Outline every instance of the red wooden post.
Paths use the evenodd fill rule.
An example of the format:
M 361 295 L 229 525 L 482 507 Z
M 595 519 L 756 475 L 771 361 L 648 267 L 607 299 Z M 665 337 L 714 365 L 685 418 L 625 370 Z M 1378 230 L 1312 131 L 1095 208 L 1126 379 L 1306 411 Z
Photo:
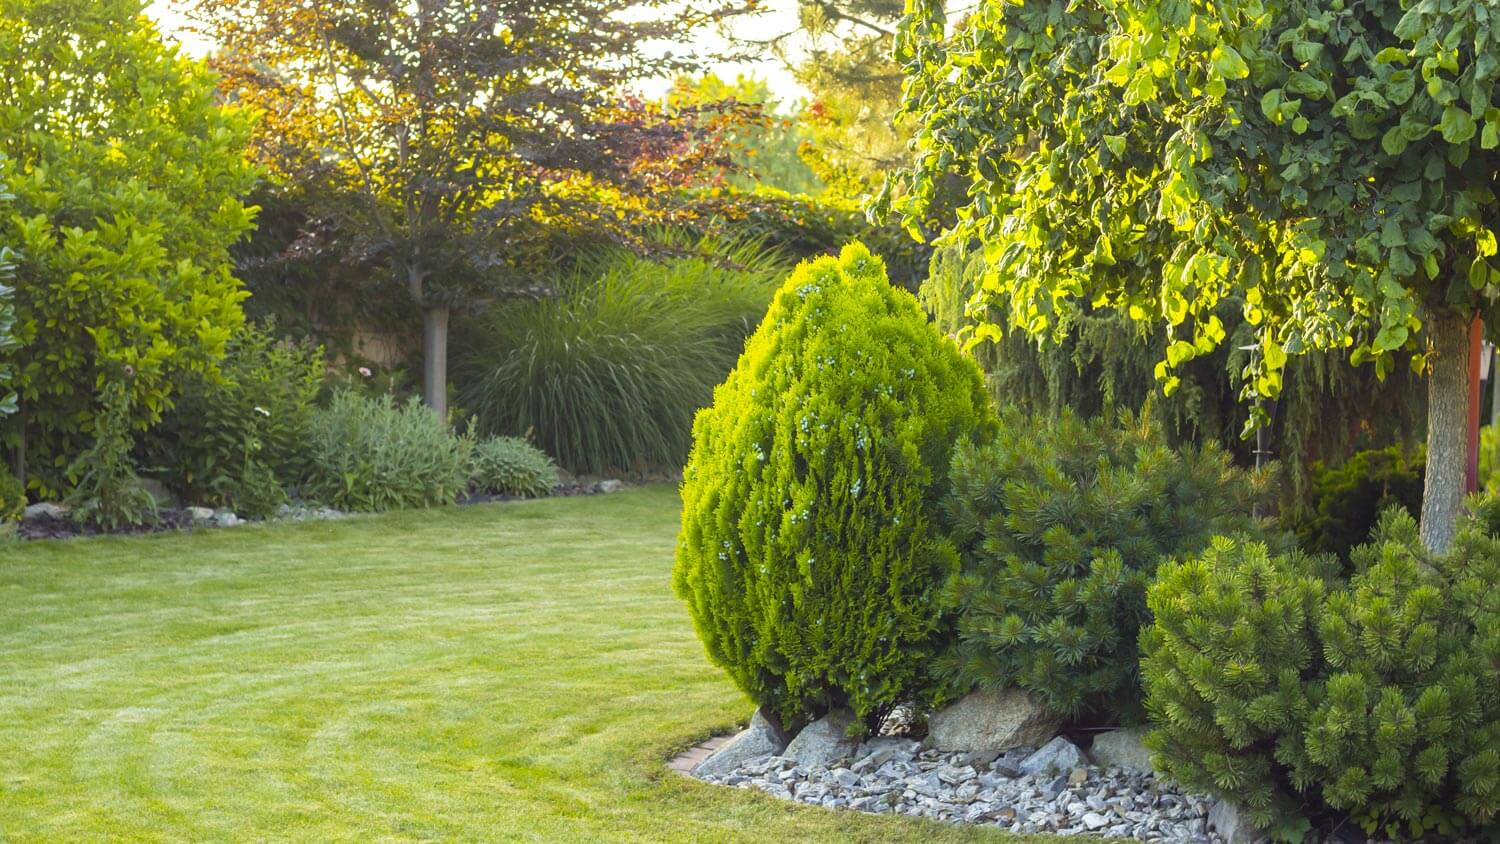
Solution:
M 1466 477 L 1466 490 L 1470 493 L 1476 492 L 1478 487 L 1480 399 L 1480 376 L 1483 329 L 1483 323 L 1477 312 L 1471 322 L 1469 332 L 1469 380 L 1468 409 L 1469 413 L 1467 466 Z

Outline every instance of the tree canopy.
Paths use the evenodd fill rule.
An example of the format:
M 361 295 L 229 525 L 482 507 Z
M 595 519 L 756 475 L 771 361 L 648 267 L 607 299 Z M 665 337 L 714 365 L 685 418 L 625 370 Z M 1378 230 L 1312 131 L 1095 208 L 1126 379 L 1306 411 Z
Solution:
M 667 188 L 708 154 L 693 140 L 692 124 L 625 95 L 622 86 L 633 80 L 673 75 L 692 68 L 695 62 L 669 46 L 715 13 L 702 9 L 684 11 L 662 0 L 426 0 L 413 3 L 366 0 L 310 3 L 300 0 L 190 0 L 195 18 L 224 48 L 215 63 L 226 74 L 225 93 L 263 113 L 255 143 L 256 156 L 278 176 L 300 185 L 320 185 L 309 235 L 335 228 L 347 238 L 347 252 L 378 269 L 380 283 L 401 285 L 426 323 L 424 395 L 435 409 L 445 406 L 447 314 L 451 305 L 502 291 L 533 276 L 551 231 L 572 225 L 618 229 L 659 211 Z
M 911 167 L 884 198 L 915 229 L 929 220 L 946 179 L 956 172 L 967 180 L 967 200 L 947 238 L 981 242 L 989 266 L 975 305 L 1003 298 L 1007 322 L 1038 338 L 1056 330 L 1088 305 L 1113 307 L 1170 326 L 1173 336 L 1157 374 L 1171 391 L 1176 367 L 1223 342 L 1226 330 L 1214 311 L 1221 299 L 1239 294 L 1258 337 L 1245 394 L 1275 396 L 1287 356 L 1313 349 L 1341 350 L 1386 372 L 1401 353 L 1434 372 L 1429 428 L 1428 504 L 1422 530 L 1431 545 L 1445 546 L 1462 493 L 1461 415 L 1465 328 L 1472 313 L 1489 311 L 1500 276 L 1495 264 L 1497 217 L 1492 179 L 1500 137 L 1500 110 L 1489 102 L 1500 67 L 1500 32 L 1491 32 L 1490 5 L 1472 0 L 1453 2 L 1262 0 L 1137 3 L 986 0 L 950 29 L 940 0 L 924 0 L 905 19 L 896 49 L 908 75 L 906 112 L 921 116 Z M 994 337 L 1006 326 L 988 322 L 975 338 Z

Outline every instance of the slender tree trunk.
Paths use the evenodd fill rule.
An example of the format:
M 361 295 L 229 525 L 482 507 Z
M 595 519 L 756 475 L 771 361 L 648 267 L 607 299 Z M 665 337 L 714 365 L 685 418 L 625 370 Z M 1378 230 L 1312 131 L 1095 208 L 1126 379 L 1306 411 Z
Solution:
M 1446 553 L 1454 537 L 1464 498 L 1467 451 L 1469 368 L 1468 320 L 1459 314 L 1446 311 L 1432 315 L 1427 327 L 1433 353 L 1430 381 L 1425 482 L 1420 524 L 1420 535 L 1425 546 L 1435 553 Z
M 423 391 L 424 401 L 442 420 L 447 421 L 447 352 L 449 309 L 447 305 L 429 304 L 423 307 L 424 321 L 423 354 Z

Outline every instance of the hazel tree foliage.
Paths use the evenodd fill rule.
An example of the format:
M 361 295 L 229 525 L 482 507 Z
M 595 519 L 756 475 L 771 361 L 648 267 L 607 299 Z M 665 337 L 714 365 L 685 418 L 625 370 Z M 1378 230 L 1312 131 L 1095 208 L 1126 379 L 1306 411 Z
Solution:
M 1488 313 L 1500 280 L 1493 173 L 1500 139 L 1500 109 L 1490 102 L 1500 64 L 1500 32 L 1492 31 L 1491 5 L 1483 2 L 1246 0 L 1231 3 L 985 0 L 951 27 L 938 0 L 919 0 L 903 23 L 896 49 L 908 75 L 905 111 L 921 118 L 910 168 L 892 183 L 878 207 L 896 210 L 915 232 L 928 223 L 942 190 L 956 174 L 968 183 L 967 201 L 945 239 L 981 244 L 989 267 L 972 304 L 977 310 L 1003 300 L 1004 319 L 980 324 L 970 339 L 994 338 L 1011 325 L 1037 338 L 1059 331 L 1089 305 L 1122 309 L 1135 319 L 1167 325 L 1172 337 L 1156 373 L 1169 393 L 1177 384 L 1176 368 L 1222 343 L 1227 333 L 1214 308 L 1227 296 L 1241 295 L 1260 350 L 1247 369 L 1245 398 L 1277 396 L 1288 356 L 1314 349 L 1337 350 L 1386 374 L 1402 355 L 1434 373 L 1429 425 L 1430 473 L 1423 536 L 1435 548 L 1450 542 L 1462 495 L 1464 333 L 1470 315 Z

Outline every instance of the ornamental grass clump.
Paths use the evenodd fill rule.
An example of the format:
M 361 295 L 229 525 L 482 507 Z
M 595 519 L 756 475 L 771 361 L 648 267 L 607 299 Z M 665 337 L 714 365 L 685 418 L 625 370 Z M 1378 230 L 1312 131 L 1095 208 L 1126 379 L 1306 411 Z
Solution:
M 802 264 L 784 285 L 727 381 L 716 389 L 713 404 L 698 415 L 682 490 L 684 509 L 673 586 L 686 602 L 709 655 L 751 697 L 791 726 L 844 706 L 869 722 L 902 699 L 931 697 L 930 661 L 946 644 L 948 620 L 941 601 L 943 584 L 957 569 L 958 557 L 938 518 L 953 444 L 989 434 L 994 424 L 976 366 L 926 321 L 912 296 L 888 284 L 883 263 L 857 243 L 840 255 Z
M 1163 771 L 1186 786 L 1226 795 L 1246 807 L 1253 822 L 1294 840 L 1314 821 L 1348 815 L 1368 833 L 1390 838 L 1464 837 L 1493 824 L 1500 809 L 1500 596 L 1493 590 L 1500 574 L 1500 500 L 1474 504 L 1447 556 L 1435 557 L 1421 543 L 1414 518 L 1400 509 L 1387 510 L 1368 544 L 1352 552 L 1356 575 L 1346 583 L 1327 575 L 1332 563 L 1269 555 L 1258 544 L 1220 539 L 1204 557 L 1165 568 L 1149 597 L 1156 622 L 1142 636 L 1142 670 L 1155 729 L 1148 740 Z

